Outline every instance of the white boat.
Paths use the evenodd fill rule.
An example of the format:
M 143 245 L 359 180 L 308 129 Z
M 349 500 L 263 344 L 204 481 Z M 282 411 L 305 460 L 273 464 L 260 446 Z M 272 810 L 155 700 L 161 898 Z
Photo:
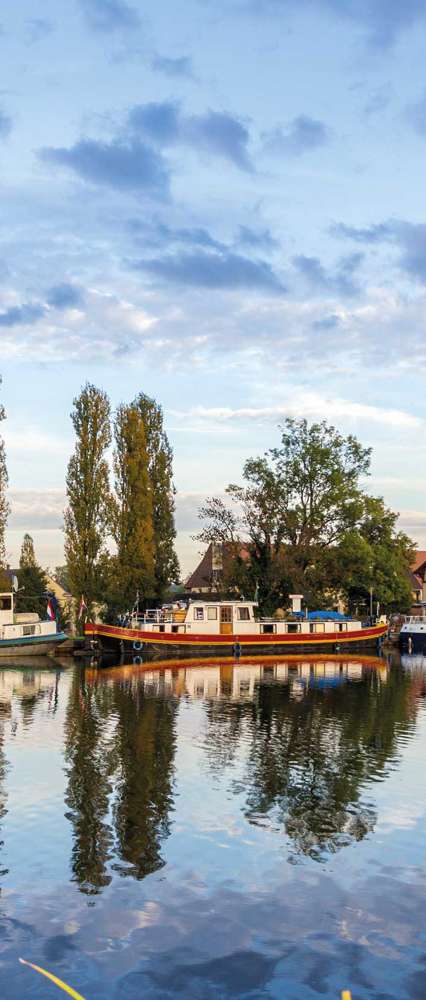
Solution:
M 211 655 L 213 649 L 222 655 L 246 654 L 250 651 L 298 651 L 353 648 L 357 646 L 374 645 L 385 637 L 388 627 L 385 619 L 381 619 L 377 624 L 365 627 L 362 622 L 324 612 L 318 613 L 318 618 L 303 617 L 300 610 L 301 595 L 292 595 L 294 615 L 287 620 L 272 618 L 258 618 L 256 614 L 257 604 L 252 601 L 194 601 L 181 608 L 168 607 L 131 615 L 125 625 L 86 623 L 85 634 L 93 644 L 105 649 L 139 652 L 153 647 L 188 656 L 196 650 L 203 654 Z
M 40 656 L 51 652 L 61 643 L 67 639 L 66 633 L 57 630 L 57 624 L 55 620 L 40 620 L 39 615 L 32 613 L 14 613 L 14 593 L 0 593 L 0 657 L 6 658 L 26 656 L 36 654 Z

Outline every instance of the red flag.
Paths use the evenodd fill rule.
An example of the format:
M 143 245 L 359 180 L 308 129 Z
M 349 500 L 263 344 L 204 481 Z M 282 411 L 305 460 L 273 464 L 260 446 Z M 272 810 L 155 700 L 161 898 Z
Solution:
M 86 611 L 87 613 L 87 606 L 85 602 L 84 596 L 82 594 L 79 607 L 78 617 L 80 620 L 83 616 Z

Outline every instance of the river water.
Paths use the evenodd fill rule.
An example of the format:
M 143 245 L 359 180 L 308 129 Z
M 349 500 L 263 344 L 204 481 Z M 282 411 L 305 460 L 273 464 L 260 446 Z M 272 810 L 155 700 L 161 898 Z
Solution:
M 87 998 L 275 998 L 339 998 L 341 988 L 350 988 L 356 998 L 425 998 L 426 989 L 426 661 L 415 657 L 401 661 L 341 656 L 326 658 L 166 664 L 162 667 L 137 665 L 104 669 L 36 662 L 24 669 L 0 667 L 0 997 L 4 1000 L 61 996 L 56 987 L 17 960 L 20 956 L 55 973 Z

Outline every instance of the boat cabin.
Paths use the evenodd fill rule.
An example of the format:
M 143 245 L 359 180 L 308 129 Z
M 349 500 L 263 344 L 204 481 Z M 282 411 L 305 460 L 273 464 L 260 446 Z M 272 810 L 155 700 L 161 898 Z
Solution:
M 13 593 L 0 593 L 0 626 L 13 624 L 14 620 L 14 597 Z
M 168 605 L 159 609 L 148 610 L 144 614 L 131 616 L 129 623 L 130 628 L 159 632 L 205 635 L 235 635 L 240 638 L 246 635 L 302 634 L 347 633 L 361 628 L 361 623 L 348 618 L 337 622 L 331 615 L 329 620 L 324 612 L 320 620 L 298 617 L 283 620 L 274 618 L 256 618 L 257 602 L 241 600 L 217 601 L 213 600 L 209 601 L 195 600 L 186 606 L 178 605 Z

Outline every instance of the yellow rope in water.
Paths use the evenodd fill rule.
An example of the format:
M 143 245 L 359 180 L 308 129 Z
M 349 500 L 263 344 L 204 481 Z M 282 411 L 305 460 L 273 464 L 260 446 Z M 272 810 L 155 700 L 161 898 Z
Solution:
M 76 1000 L 84 1000 L 81 994 L 74 990 L 53 974 L 39 966 L 20 958 L 19 960 L 21 964 L 28 966 L 41 974 L 50 980 L 62 990 Z

